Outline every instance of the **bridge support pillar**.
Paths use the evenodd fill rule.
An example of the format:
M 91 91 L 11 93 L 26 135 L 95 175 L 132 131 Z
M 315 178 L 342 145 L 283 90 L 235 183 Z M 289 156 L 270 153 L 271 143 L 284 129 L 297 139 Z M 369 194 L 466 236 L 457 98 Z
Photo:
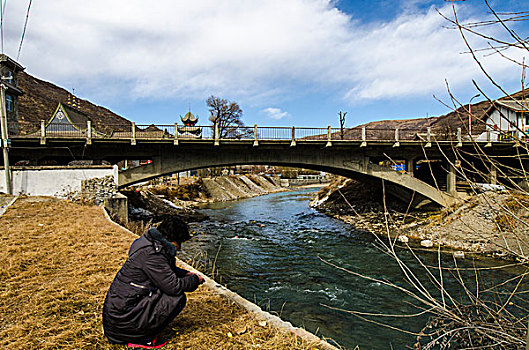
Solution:
M 493 164 L 491 166 L 490 172 L 488 175 L 488 180 L 489 184 L 497 185 L 497 170 Z
M 366 172 L 368 171 L 369 167 L 370 160 L 368 156 L 364 156 L 362 159 L 362 161 L 363 171 Z
M 406 159 L 406 169 L 407 173 L 411 176 L 414 176 L 415 165 L 415 161 L 412 157 L 411 159 Z
M 451 161 L 448 165 L 447 184 L 447 192 L 451 194 L 455 194 L 457 193 L 456 184 L 456 169 Z

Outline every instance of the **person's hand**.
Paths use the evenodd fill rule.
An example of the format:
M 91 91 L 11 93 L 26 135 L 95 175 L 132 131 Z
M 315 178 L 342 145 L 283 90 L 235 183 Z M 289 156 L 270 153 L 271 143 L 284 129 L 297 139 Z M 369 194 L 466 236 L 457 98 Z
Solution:
M 187 271 L 186 276 L 195 275 L 197 276 L 199 280 L 199 284 L 201 284 L 205 282 L 204 277 L 199 274 Z

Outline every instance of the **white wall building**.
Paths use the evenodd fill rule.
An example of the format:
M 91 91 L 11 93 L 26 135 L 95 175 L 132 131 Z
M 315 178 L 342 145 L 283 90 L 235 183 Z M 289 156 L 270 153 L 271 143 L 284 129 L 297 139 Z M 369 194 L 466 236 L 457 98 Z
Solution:
M 492 141 L 511 140 L 515 138 L 529 138 L 529 100 L 496 100 L 485 114 L 482 119 L 486 124 L 486 131 L 479 135 L 477 141 Z

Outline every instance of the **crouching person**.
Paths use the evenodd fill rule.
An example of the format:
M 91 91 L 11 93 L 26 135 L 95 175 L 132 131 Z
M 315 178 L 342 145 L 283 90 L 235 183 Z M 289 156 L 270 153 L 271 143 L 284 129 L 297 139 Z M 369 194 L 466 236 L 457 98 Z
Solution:
M 128 253 L 128 258 L 114 279 L 106 296 L 103 307 L 103 322 L 104 332 L 110 343 L 117 344 L 126 344 L 130 347 L 137 348 L 159 348 L 167 344 L 156 340 L 157 335 L 182 311 L 186 303 L 185 292 L 193 292 L 204 280 L 201 276 L 176 267 L 175 262 L 176 249 L 180 249 L 181 243 L 190 238 L 186 224 L 176 217 L 172 216 L 166 216 L 157 227 L 152 227 L 144 234 L 133 242 Z

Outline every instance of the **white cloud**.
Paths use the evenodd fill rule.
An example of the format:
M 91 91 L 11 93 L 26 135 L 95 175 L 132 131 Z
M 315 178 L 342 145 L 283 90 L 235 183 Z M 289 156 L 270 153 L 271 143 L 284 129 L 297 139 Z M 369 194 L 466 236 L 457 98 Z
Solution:
M 275 120 L 279 120 L 284 118 L 288 116 L 289 115 L 288 112 L 285 112 L 278 108 L 270 107 L 263 110 L 261 111 L 263 112 L 270 118 Z
M 256 99 L 265 104 L 291 93 L 303 94 L 304 89 L 334 92 L 354 101 L 430 94 L 444 87 L 445 77 L 454 85 L 467 83 L 479 73 L 469 57 L 459 53 L 465 49 L 456 31 L 444 29 L 446 23 L 433 9 L 423 13 L 407 10 L 394 20 L 365 27 L 335 8 L 332 0 L 282 0 L 254 1 L 224 0 L 221 7 L 217 0 L 187 1 L 158 0 L 148 3 L 137 0 L 92 0 L 88 1 L 48 0 L 33 3 L 28 29 L 20 61 L 30 72 L 53 82 L 73 82 L 103 94 L 114 94 L 124 98 L 203 98 L 212 94 L 239 99 Z M 15 57 L 27 5 L 24 1 L 8 1 L 7 7 L 5 52 Z M 493 55 L 486 60 L 493 73 L 505 73 L 504 61 Z

